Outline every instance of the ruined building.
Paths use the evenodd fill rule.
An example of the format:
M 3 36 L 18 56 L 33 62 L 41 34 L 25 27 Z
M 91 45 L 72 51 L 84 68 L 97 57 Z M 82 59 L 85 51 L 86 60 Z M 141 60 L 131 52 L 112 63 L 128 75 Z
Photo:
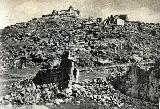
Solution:
M 61 57 L 61 62 L 59 67 L 55 69 L 56 68 L 47 68 L 51 66 L 48 66 L 50 65 L 42 67 L 41 69 L 34 78 L 33 80 L 35 84 L 45 84 L 54 83 L 58 84 L 59 89 L 62 90 L 69 87 L 69 84 L 72 84 L 74 82 L 78 82 L 78 70 L 74 65 L 74 61 L 70 59 L 69 58 L 69 53 L 67 50 L 66 53 L 65 51 Z
M 75 10 L 71 5 L 68 10 L 62 10 L 57 13 L 61 16 L 79 16 L 80 15 L 80 11 L 79 10 Z

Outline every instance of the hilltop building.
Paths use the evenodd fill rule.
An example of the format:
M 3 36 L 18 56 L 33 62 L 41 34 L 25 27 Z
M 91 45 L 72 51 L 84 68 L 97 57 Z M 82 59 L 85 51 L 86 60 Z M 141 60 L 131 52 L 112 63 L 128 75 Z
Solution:
M 80 15 L 80 11 L 79 10 L 75 10 L 71 5 L 68 10 L 64 10 L 58 11 L 58 14 L 61 16 L 79 16 Z
M 128 22 L 128 16 L 126 15 L 116 15 L 114 16 L 115 22 L 117 25 L 124 25 L 127 20 Z
M 125 23 L 126 22 L 129 20 L 127 15 L 126 14 L 123 14 L 119 15 L 113 15 L 115 16 L 112 15 L 105 20 L 104 19 L 104 23 L 107 27 L 107 25 L 119 25 L 123 26 Z

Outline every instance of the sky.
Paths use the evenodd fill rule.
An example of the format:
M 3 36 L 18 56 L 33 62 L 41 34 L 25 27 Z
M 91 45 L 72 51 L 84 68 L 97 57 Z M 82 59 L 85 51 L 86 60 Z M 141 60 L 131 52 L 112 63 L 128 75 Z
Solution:
M 160 21 L 160 0 L 0 0 L 0 29 L 1 29 L 12 24 L 29 21 L 33 18 L 38 18 L 44 15 L 48 14 L 52 12 L 52 10 L 57 10 L 68 9 L 68 8 L 71 4 L 75 10 L 76 9 L 80 10 L 82 18 L 83 17 L 89 17 L 89 16 L 106 18 L 112 14 L 114 15 L 117 14 L 128 14 L 129 20 L 132 21 L 141 21 L 146 22 L 159 23 Z

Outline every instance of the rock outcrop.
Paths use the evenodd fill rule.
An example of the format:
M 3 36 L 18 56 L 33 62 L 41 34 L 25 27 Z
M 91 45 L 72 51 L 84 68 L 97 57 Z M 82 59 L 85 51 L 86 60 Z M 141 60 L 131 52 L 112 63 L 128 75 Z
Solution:
M 130 66 L 128 71 L 127 71 L 125 75 L 121 76 L 116 76 L 116 77 L 111 79 L 111 82 L 115 88 L 119 90 L 123 93 L 130 96 L 140 99 L 153 102 L 156 103 L 158 103 L 159 94 L 160 90 L 160 82 L 159 73 L 160 69 L 158 63 L 159 63 L 158 60 L 155 64 L 155 66 L 150 68 L 150 69 L 146 71 L 142 69 L 138 66 L 136 65 Z

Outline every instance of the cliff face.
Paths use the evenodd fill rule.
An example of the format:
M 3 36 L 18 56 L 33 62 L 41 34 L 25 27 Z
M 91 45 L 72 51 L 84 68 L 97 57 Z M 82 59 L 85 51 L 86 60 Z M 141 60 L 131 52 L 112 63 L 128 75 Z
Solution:
M 134 65 L 129 67 L 129 69 L 126 73 L 126 74 L 122 76 L 118 76 L 114 78 L 111 79 L 111 82 L 115 88 L 119 90 L 123 93 L 130 96 L 144 100 L 149 101 L 156 103 L 158 103 L 158 102 L 160 83 L 159 73 L 160 69 L 157 65 L 157 62 L 154 67 L 151 68 L 147 71 L 146 71 L 142 69 L 138 66 Z

